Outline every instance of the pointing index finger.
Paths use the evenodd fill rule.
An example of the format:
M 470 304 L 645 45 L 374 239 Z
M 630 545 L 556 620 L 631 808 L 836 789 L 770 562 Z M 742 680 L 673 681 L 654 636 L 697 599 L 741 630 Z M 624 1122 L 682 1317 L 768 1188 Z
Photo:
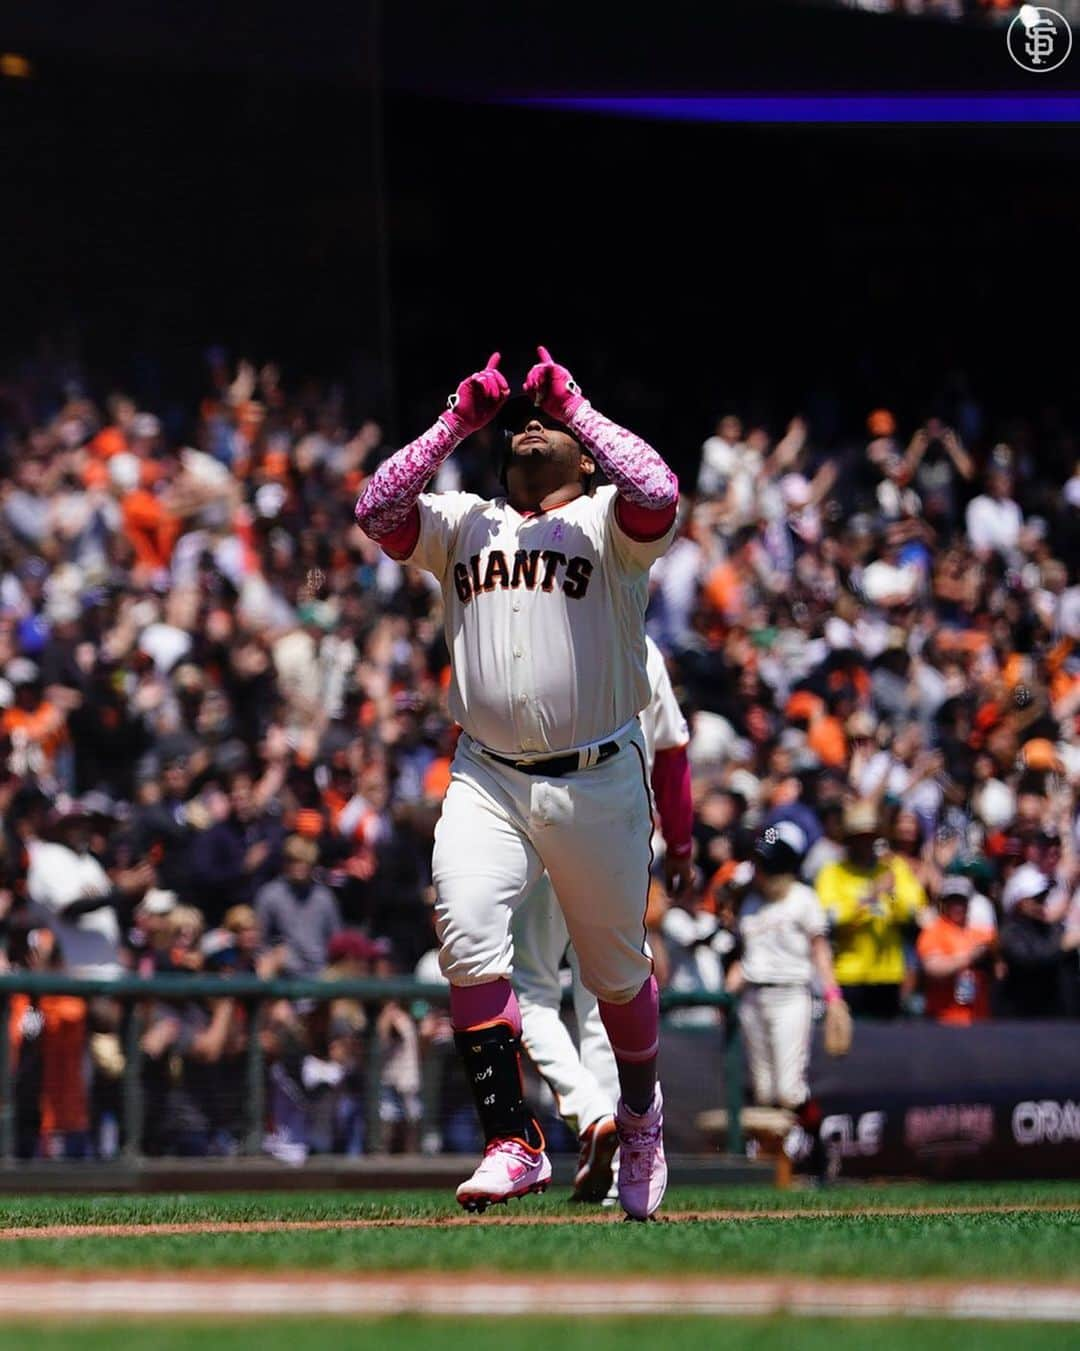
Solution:
M 501 357 L 501 353 L 497 351 L 492 353 L 487 362 L 484 369 L 487 370 L 493 370 L 498 368 Z
M 537 351 L 540 361 L 544 363 L 552 363 L 552 359 L 546 347 L 538 345 Z

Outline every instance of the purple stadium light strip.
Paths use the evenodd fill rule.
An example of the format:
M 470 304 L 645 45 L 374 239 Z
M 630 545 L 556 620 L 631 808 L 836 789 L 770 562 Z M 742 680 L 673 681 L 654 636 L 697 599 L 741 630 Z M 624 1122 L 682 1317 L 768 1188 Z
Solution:
M 917 94 L 909 93 L 819 94 L 741 94 L 717 96 L 552 96 L 518 97 L 503 100 L 514 105 L 660 120 L 706 123 L 869 124 L 953 123 L 958 124 L 1056 124 L 1080 122 L 1080 93 L 1042 95 L 1016 92 L 999 94 Z

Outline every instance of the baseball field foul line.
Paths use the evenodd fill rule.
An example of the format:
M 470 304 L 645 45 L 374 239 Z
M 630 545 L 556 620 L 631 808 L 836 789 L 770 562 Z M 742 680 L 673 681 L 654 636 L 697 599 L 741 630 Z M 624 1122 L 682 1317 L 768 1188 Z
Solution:
M 136 1318 L 335 1315 L 376 1316 L 403 1314 L 475 1316 L 530 1316 L 550 1314 L 553 1308 L 573 1308 L 575 1316 L 630 1314 L 745 1316 L 785 1314 L 856 1317 L 906 1316 L 963 1320 L 1080 1321 L 1080 1285 L 992 1284 L 923 1282 L 817 1281 L 774 1278 L 622 1281 L 563 1278 L 463 1278 L 426 1274 L 331 1278 L 322 1275 L 224 1278 L 215 1276 L 126 1276 L 75 1277 L 25 1272 L 0 1280 L 0 1317 L 47 1317 L 61 1319 L 125 1316 Z

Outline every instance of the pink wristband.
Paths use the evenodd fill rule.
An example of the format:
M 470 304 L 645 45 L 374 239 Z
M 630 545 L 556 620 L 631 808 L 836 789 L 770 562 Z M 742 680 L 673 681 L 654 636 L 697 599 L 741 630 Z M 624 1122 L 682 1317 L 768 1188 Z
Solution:
M 843 998 L 842 992 L 839 987 L 835 985 L 824 992 L 824 998 L 827 1003 L 835 1002 Z

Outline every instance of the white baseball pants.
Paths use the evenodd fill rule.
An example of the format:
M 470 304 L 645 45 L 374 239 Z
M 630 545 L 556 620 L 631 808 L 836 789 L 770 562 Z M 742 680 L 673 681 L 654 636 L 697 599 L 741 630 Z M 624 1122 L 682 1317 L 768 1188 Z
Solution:
M 461 736 L 451 770 L 451 781 L 435 833 L 433 864 L 441 968 L 451 984 L 469 986 L 511 976 L 513 965 L 512 916 L 547 870 L 579 961 L 583 985 L 600 999 L 617 1004 L 631 1002 L 651 975 L 651 958 L 646 954 L 644 921 L 651 854 L 651 807 L 640 728 L 635 728 L 623 749 L 599 765 L 551 779 L 526 774 L 486 758 L 466 734 Z
M 808 1070 L 812 1021 L 812 1002 L 809 988 L 797 985 L 747 986 L 739 1000 L 739 1022 L 743 1033 L 754 1096 L 758 1105 L 798 1109 L 809 1097 Z
M 570 941 L 567 926 L 546 873 L 514 915 L 512 926 L 514 949 L 514 985 L 521 1013 L 523 1047 L 555 1095 L 559 1114 L 580 1134 L 589 1125 L 614 1111 L 619 1092 L 616 1062 L 594 997 L 582 984 L 578 960 Z M 573 1000 L 580 1048 L 576 1048 L 569 1030 L 560 1014 L 562 991 L 560 967 L 565 955 L 571 968 Z

